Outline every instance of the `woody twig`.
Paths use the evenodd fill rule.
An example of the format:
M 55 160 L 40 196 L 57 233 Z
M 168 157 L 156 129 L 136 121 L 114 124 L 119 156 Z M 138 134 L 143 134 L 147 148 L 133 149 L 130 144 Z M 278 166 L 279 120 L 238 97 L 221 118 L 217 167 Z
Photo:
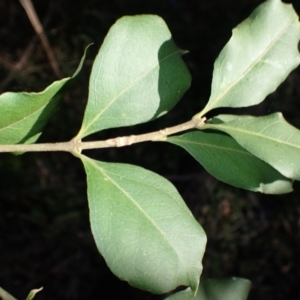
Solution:
M 51 66 L 55 75 L 59 78 L 61 77 L 61 73 L 57 62 L 54 53 L 52 49 L 45 33 L 42 25 L 40 21 L 32 3 L 31 0 L 20 0 L 20 2 L 24 8 L 33 27 L 40 39 L 47 55 Z

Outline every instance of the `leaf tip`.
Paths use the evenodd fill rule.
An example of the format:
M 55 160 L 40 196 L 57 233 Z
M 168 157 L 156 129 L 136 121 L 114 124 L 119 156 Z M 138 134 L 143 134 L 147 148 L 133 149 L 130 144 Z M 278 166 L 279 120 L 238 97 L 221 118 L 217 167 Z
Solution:
M 190 52 L 191 51 L 187 50 L 180 49 L 180 54 L 183 55 L 190 53 Z

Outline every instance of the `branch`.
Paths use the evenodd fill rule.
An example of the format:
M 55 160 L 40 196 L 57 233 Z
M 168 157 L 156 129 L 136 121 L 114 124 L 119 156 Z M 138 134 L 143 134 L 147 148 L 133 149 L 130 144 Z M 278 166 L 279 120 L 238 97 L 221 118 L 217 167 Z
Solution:
M 0 84 L 0 91 L 4 90 L 4 89 L 11 81 L 13 79 L 16 72 L 22 69 L 22 68 L 27 61 L 29 56 L 32 52 L 34 48 L 35 44 L 37 40 L 36 35 L 31 41 L 29 45 L 24 52 L 21 59 L 11 68 L 11 70 L 7 76 Z
M 10 71 L 6 77 L 0 82 L 0 92 L 2 92 L 6 87 L 13 79 L 17 71 L 20 71 L 28 60 L 28 58 L 31 54 L 34 49 L 35 46 L 38 39 L 39 38 L 36 34 L 31 40 L 29 44 L 23 53 L 20 60 L 14 65 L 10 67 Z M 50 21 L 52 17 L 53 11 L 53 5 L 50 5 L 46 16 L 42 24 L 43 27 L 47 26 Z
M 52 50 L 52 49 L 45 33 L 42 25 L 37 15 L 31 0 L 20 0 L 21 3 L 24 8 L 33 27 L 40 39 L 48 57 L 51 66 L 53 70 L 53 71 L 58 78 L 62 77 L 61 76 L 60 70 L 53 51 Z
M 120 147 L 127 146 L 138 143 L 148 141 L 163 141 L 167 136 L 192 129 L 199 128 L 205 124 L 205 118 L 199 119 L 194 118 L 187 122 L 172 127 L 157 131 L 149 133 L 137 135 L 133 135 L 121 137 L 118 137 L 101 141 L 97 141 L 83 142 L 80 140 L 73 139 L 69 142 L 55 143 L 26 144 L 6 145 L 0 145 L 0 153 L 9 152 L 34 152 L 55 151 L 59 151 L 70 152 L 76 156 L 83 150 L 104 148 L 115 147 Z

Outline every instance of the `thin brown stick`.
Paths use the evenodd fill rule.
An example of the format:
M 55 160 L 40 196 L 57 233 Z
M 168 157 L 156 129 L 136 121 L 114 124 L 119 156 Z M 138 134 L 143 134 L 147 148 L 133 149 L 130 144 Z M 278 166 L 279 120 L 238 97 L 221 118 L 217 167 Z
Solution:
M 31 0 L 19 0 L 22 5 L 24 8 L 33 27 L 40 39 L 47 55 L 51 66 L 55 75 L 59 78 L 61 77 L 61 73 L 57 62 L 54 53 L 52 49 L 45 33 L 42 25 L 37 15 Z
M 30 43 L 24 52 L 21 59 L 14 65 L 9 73 L 4 80 L 1 81 L 0 86 L 0 91 L 4 90 L 4 89 L 11 81 L 13 79 L 16 72 L 22 69 L 29 57 L 33 50 L 37 40 L 37 36 L 33 37 Z
M 16 73 L 22 69 L 28 60 L 29 57 L 32 53 L 36 44 L 38 37 L 36 34 L 31 40 L 29 44 L 23 53 L 20 60 L 18 62 L 13 65 L 7 65 L 6 67 L 10 70 L 6 77 L 0 82 L 0 92 L 2 92 L 6 87 L 13 79 Z M 50 5 L 49 9 L 42 23 L 44 28 L 49 23 L 53 13 L 53 5 Z

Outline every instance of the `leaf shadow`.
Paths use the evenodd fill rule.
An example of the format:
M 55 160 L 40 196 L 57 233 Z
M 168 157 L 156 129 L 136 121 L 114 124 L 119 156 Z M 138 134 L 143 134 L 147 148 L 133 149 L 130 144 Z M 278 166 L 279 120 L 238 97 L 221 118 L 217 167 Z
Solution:
M 27 133 L 17 144 L 19 144 L 34 143 L 41 134 L 43 129 L 51 117 L 52 117 L 56 110 L 60 101 L 63 97 L 69 88 L 72 83 L 71 81 L 67 81 L 60 89 L 49 101 L 42 109 L 37 119 Z
M 160 102 L 156 112 L 152 119 L 155 119 L 165 114 L 174 107 L 184 94 L 189 88 L 191 84 L 191 76 L 189 71 L 181 56 L 186 52 L 178 48 L 172 38 L 163 43 L 159 49 L 158 53 L 159 69 L 158 87 L 158 91 L 160 98 Z

